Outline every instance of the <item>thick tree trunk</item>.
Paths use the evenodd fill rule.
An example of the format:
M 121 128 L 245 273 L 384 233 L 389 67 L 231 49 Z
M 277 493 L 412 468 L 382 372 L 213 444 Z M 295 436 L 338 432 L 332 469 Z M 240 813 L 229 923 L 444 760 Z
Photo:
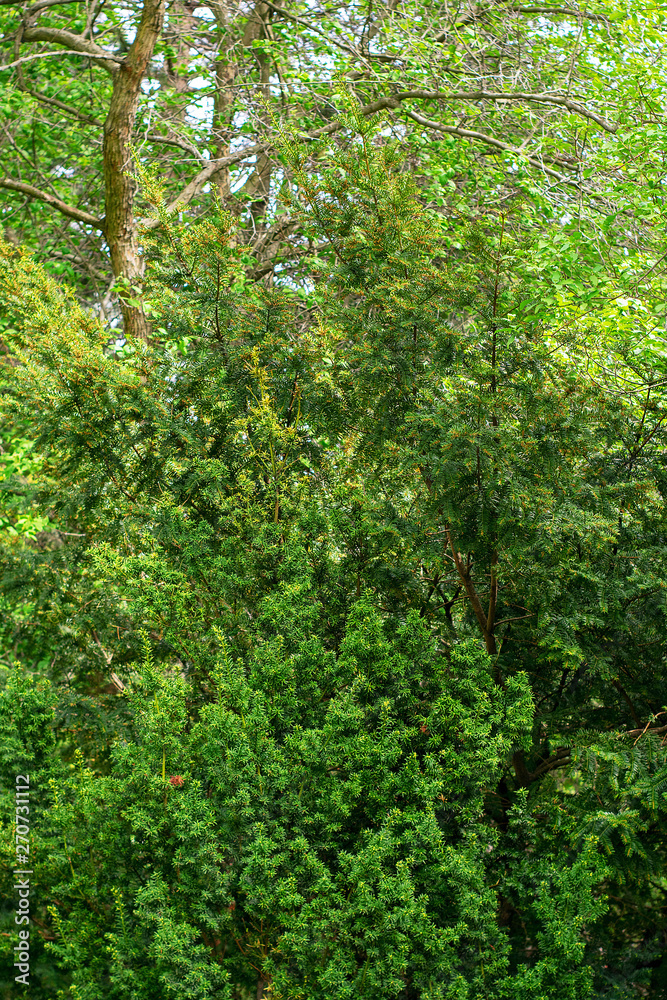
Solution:
M 136 184 L 131 174 L 131 140 L 143 80 L 162 28 L 166 0 L 145 0 L 135 39 L 124 61 L 113 74 L 113 90 L 107 117 L 104 124 L 104 144 L 105 214 L 104 233 L 109 248 L 114 276 L 119 280 L 120 301 L 126 336 L 147 340 L 150 335 L 150 326 L 143 310 L 127 301 L 137 298 L 144 272 L 144 264 L 139 249 L 133 208 Z

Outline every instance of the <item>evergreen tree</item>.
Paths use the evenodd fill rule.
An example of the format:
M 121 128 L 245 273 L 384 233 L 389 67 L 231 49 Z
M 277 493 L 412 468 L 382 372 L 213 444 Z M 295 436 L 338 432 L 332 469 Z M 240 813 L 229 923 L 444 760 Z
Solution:
M 230 218 L 178 230 L 163 213 L 155 181 L 144 180 L 162 222 L 152 246 L 150 309 L 161 328 L 161 342 L 114 348 L 105 330 L 27 256 L 3 247 L 0 293 L 18 328 L 3 379 L 3 407 L 34 456 L 27 475 L 6 479 L 7 520 L 49 518 L 33 542 L 4 537 L 6 683 L 2 695 L 4 760 L 29 769 L 39 798 L 34 823 L 35 911 L 45 950 L 39 988 L 43 997 L 242 997 L 482 999 L 618 997 L 662 989 L 659 907 L 666 876 L 663 837 L 666 754 L 660 742 L 664 671 L 664 398 L 643 304 L 621 306 L 614 274 L 603 275 L 592 306 L 590 287 L 562 289 L 546 266 L 562 234 L 537 227 L 529 205 L 479 222 L 444 218 L 421 205 L 396 149 L 350 106 L 321 178 L 304 171 L 302 147 L 283 132 L 276 141 L 293 183 L 282 192 L 317 251 L 307 288 L 287 276 L 267 291 L 248 282 Z M 591 263 L 582 242 L 581 273 Z M 11 857 L 4 888 L 11 899 Z

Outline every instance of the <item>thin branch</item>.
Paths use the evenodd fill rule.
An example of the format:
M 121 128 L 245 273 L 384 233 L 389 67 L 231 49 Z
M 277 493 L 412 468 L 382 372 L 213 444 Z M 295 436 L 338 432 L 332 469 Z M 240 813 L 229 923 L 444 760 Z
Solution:
M 533 781 L 543 774 L 548 772 L 556 768 L 569 764 L 571 760 L 571 750 L 567 748 L 559 748 L 545 761 L 530 773 L 530 780 Z
M 22 42 L 37 42 L 41 41 L 61 45 L 74 52 L 84 54 L 92 58 L 99 60 L 110 73 L 115 73 L 119 64 L 125 62 L 123 58 L 111 55 L 95 43 L 79 35 L 62 29 L 36 26 L 25 29 L 22 36 Z
M 256 254 L 262 253 L 265 249 L 285 235 L 286 231 L 296 224 L 296 220 L 290 216 L 285 216 L 277 221 L 277 222 L 257 238 L 251 246 L 252 251 Z
M 95 117 L 84 114 L 64 102 L 32 90 L 26 87 L 22 89 L 40 103 L 55 107 L 78 120 L 99 128 L 103 128 L 103 122 Z M 149 132 L 145 138 L 150 142 L 173 146 L 184 150 L 203 162 L 207 162 L 193 144 L 177 136 L 171 135 L 164 135 L 154 132 Z
M 182 209 L 189 204 L 200 188 L 211 179 L 213 175 L 225 167 L 240 162 L 249 157 L 263 152 L 271 147 L 271 142 L 265 142 L 248 147 L 220 159 L 211 160 L 183 189 L 179 194 L 165 209 L 167 214 L 172 214 Z M 143 227 L 147 230 L 153 230 L 161 225 L 161 220 L 159 219 L 142 220 Z
M 531 15 L 557 14 L 571 17 L 577 20 L 583 18 L 604 23 L 608 22 L 608 18 L 604 15 L 586 12 L 567 7 L 547 6 L 524 7 L 520 6 L 511 6 L 496 9 L 498 14 L 506 14 L 517 13 Z M 483 19 L 483 17 L 488 15 L 493 8 L 480 12 L 476 11 L 452 26 L 457 29 Z M 433 42 L 443 42 L 449 35 L 449 31 L 443 30 L 433 38 Z
M 658 719 L 659 717 L 667 714 L 667 712 L 662 711 L 651 717 L 643 729 L 637 729 L 626 731 L 619 735 L 636 736 L 635 745 L 642 736 L 647 732 L 656 733 L 661 733 L 667 731 L 667 726 L 651 727 L 651 723 Z
M 38 59 L 61 57 L 65 55 L 82 55 L 87 58 L 103 62 L 113 61 L 113 70 L 105 66 L 110 72 L 115 71 L 116 66 L 120 64 L 123 60 L 114 56 L 102 56 L 90 53 L 86 53 L 74 49 L 70 50 L 61 50 L 54 52 L 37 53 L 29 56 L 22 57 L 8 64 L 0 65 L 0 71 L 9 70 Z
M 20 86 L 22 90 L 27 93 L 40 103 L 49 106 L 55 107 L 74 117 L 79 121 L 101 128 L 103 127 L 103 122 L 93 116 L 86 115 L 62 101 L 55 98 L 48 97 L 37 91 L 33 91 L 26 86 Z M 57 55 L 63 55 L 60 51 Z
M 283 17 L 303 26 L 326 39 L 328 43 L 334 45 L 343 51 L 348 52 L 368 65 L 368 61 L 355 47 L 345 43 L 340 42 L 330 36 L 332 35 L 316 27 L 306 20 L 290 13 L 284 9 L 270 2 L 270 0 L 263 0 L 264 5 Z
M 622 736 L 633 736 L 638 735 L 639 738 L 647 733 L 658 734 L 667 732 L 667 725 L 659 727 L 652 727 L 641 729 L 636 729 L 625 731 L 620 734 Z
M 517 621 L 524 620 L 527 618 L 535 616 L 535 613 L 528 613 L 528 614 L 507 619 L 496 622 L 496 628 L 498 628 L 502 625 Z
M 13 180 L 12 178 L 5 177 L 0 179 L 0 188 L 16 191 L 27 195 L 49 205 L 68 217 L 82 223 L 92 226 L 100 231 L 104 232 L 104 220 L 99 219 L 89 213 L 68 204 L 51 194 L 25 183 Z
M 591 111 L 582 104 L 567 97 L 544 93 L 535 93 L 519 91 L 513 93 L 493 92 L 483 90 L 466 92 L 462 91 L 448 92 L 415 90 L 400 92 L 395 96 L 401 101 L 414 99 L 445 102 L 452 100 L 472 102 L 486 100 L 496 102 L 523 102 L 543 104 L 562 107 L 574 112 L 581 117 L 594 121 L 606 131 L 615 134 L 620 126 L 593 111 Z
M 423 126 L 448 134 L 456 135 L 484 143 L 505 152 L 510 152 L 518 156 L 523 157 L 533 166 L 562 183 L 577 186 L 574 182 L 569 180 L 556 171 L 552 170 L 539 160 L 520 149 L 486 134 L 474 130 L 466 129 L 456 126 L 448 126 L 432 120 L 427 119 L 415 112 L 408 111 L 407 116 L 414 121 Z
M 189 153 L 203 163 L 208 163 L 195 146 L 186 140 L 174 135 L 164 135 L 154 132 L 149 132 L 146 136 L 147 141 L 153 143 L 167 145 L 179 148 Z
M 76 265 L 87 270 L 92 278 L 100 281 L 104 281 L 108 280 L 108 274 L 103 272 L 89 261 L 86 257 L 74 250 L 69 253 L 57 250 L 49 250 L 49 259 L 59 260 L 71 264 Z M 73 533 L 61 532 L 61 534 L 71 534 Z
M 25 10 L 25 14 L 30 15 L 36 13 L 40 10 L 63 3 L 82 2 L 82 0 L 38 0 L 40 1 L 32 5 Z M 21 0 L 0 0 L 0 5 L 11 6 L 22 6 Z
M 507 8 L 508 12 L 528 14 L 561 14 L 577 18 L 582 18 L 604 22 L 608 20 L 605 15 L 597 14 L 567 7 L 559 7 L 546 6 L 542 7 L 513 7 Z

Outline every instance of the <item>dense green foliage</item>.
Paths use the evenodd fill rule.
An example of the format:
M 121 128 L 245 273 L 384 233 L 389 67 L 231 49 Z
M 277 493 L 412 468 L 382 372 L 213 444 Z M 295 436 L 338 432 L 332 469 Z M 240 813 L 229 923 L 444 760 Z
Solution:
M 0 5 L 5 35 L 0 219 L 8 242 L 0 239 L 0 924 L 0 994 L 46 1000 L 354 1000 L 662 1000 L 667 994 L 667 768 L 666 623 L 667 365 L 664 227 L 663 12 L 634 5 L 597 4 L 589 8 L 493 5 L 253 3 L 48 3 Z M 15 774 L 30 774 L 30 987 L 15 983 Z M 131 103 L 108 125 L 148 10 L 153 33 Z M 110 284 L 113 240 L 126 246 Z
M 665 799 L 667 755 L 660 741 L 665 679 L 664 351 L 647 307 L 604 271 L 593 289 L 574 271 L 569 291 L 550 297 L 540 276 L 560 239 L 525 207 L 475 223 L 424 209 L 401 167 L 403 154 L 353 112 L 321 180 L 302 170 L 301 147 L 284 134 L 281 152 L 296 181 L 287 196 L 316 247 L 310 291 L 290 281 L 267 289 L 248 282 L 230 218 L 178 230 L 165 223 L 150 247 L 149 307 L 162 326 L 155 344 L 110 345 L 106 329 L 27 256 L 4 245 L 0 286 L 6 315 L 15 317 L 11 364 L 2 374 L 5 424 L 23 444 L 5 470 L 4 597 L 3 790 L 11 809 L 14 771 L 31 772 L 35 923 L 32 996 L 90 998 L 220 997 L 383 998 L 566 998 L 664 996 Z M 6 826 L 4 891 L 11 900 L 12 828 Z M 589 266 L 581 228 L 579 275 Z M 146 191 L 159 206 L 159 191 L 148 177 Z

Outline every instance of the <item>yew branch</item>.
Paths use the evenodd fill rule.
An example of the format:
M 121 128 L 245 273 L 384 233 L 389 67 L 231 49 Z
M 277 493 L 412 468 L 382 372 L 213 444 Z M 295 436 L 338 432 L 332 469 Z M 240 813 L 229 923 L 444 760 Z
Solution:
M 465 590 L 478 623 L 488 653 L 494 656 L 498 654 L 493 629 L 491 606 L 487 615 L 485 614 L 468 566 L 464 564 L 460 554 L 457 550 L 452 537 L 451 531 L 447 528 L 447 535 L 457 571 Z M 495 605 L 492 613 L 495 615 Z

